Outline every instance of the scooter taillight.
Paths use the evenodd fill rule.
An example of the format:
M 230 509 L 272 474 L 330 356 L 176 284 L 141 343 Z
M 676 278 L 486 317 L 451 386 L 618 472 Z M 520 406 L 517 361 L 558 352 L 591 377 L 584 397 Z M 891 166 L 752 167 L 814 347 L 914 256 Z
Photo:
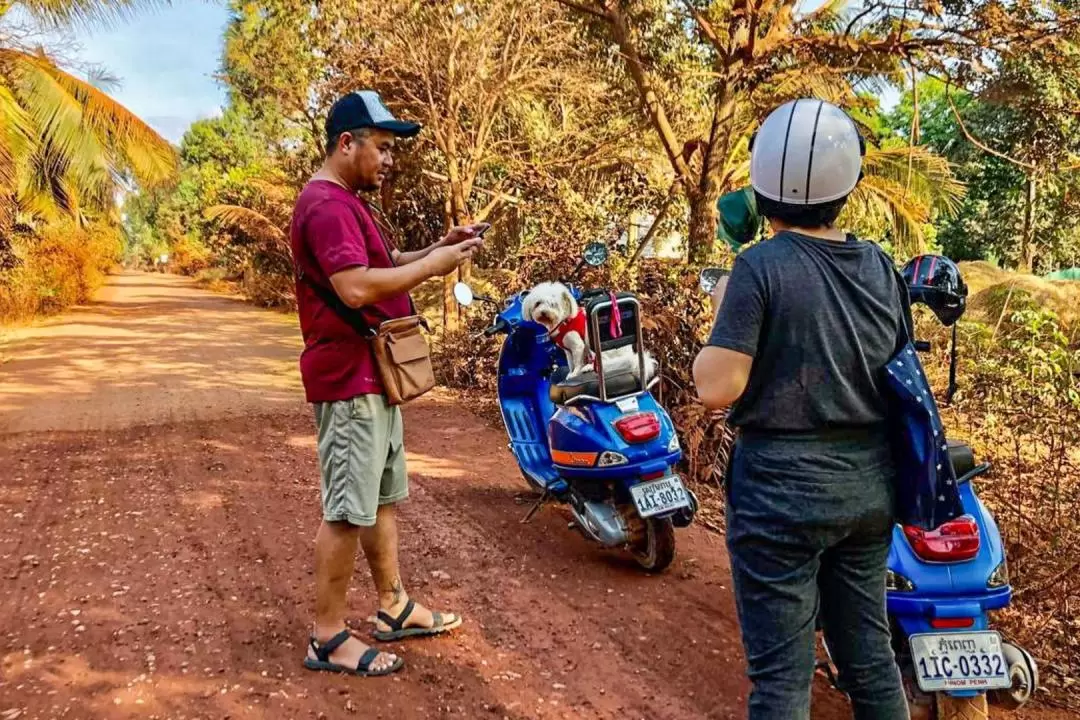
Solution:
M 655 439 L 660 435 L 661 427 L 659 419 L 655 413 L 649 412 L 642 412 L 624 416 L 614 422 L 614 427 L 623 439 L 629 443 L 642 443 Z
M 980 537 L 978 525 L 971 516 L 964 516 L 943 524 L 931 532 L 912 526 L 904 526 L 904 533 L 917 556 L 924 560 L 935 562 L 953 562 L 970 560 L 977 555 L 980 545 Z

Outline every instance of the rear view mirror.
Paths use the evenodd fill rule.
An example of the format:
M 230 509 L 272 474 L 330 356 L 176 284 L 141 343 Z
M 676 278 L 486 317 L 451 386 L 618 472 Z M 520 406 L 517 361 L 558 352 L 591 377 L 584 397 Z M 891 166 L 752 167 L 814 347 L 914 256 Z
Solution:
M 608 255 L 608 250 L 605 244 L 598 242 L 592 242 L 585 246 L 583 253 L 583 258 L 586 263 L 593 267 L 598 267 L 606 262 Z
M 474 302 L 475 296 L 470 286 L 463 282 L 459 282 L 454 285 L 453 291 L 455 299 L 461 306 L 466 307 L 470 306 Z
M 730 275 L 730 271 L 717 267 L 707 267 L 702 270 L 699 275 L 699 288 L 706 294 L 711 295 L 713 292 L 721 277 Z

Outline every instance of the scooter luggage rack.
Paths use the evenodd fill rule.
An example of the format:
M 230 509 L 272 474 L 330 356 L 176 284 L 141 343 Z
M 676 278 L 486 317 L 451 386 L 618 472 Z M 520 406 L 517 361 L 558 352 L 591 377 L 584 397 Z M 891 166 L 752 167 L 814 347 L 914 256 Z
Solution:
M 596 346 L 595 365 L 600 397 L 585 395 L 579 395 L 568 401 L 567 406 L 589 401 L 607 403 L 638 396 L 648 390 L 659 381 L 659 377 L 646 381 L 646 364 L 644 350 L 642 327 L 640 320 L 640 303 L 636 297 L 617 298 L 615 304 L 609 299 L 592 304 L 588 309 L 589 333 Z M 606 381 L 603 366 L 603 358 L 604 342 L 600 341 L 601 336 L 599 316 L 601 310 L 611 308 L 612 312 L 619 312 L 621 305 L 628 305 L 634 307 L 635 326 L 634 330 L 635 336 L 634 346 L 636 350 L 639 365 L 638 388 L 634 391 L 611 398 L 608 397 Z

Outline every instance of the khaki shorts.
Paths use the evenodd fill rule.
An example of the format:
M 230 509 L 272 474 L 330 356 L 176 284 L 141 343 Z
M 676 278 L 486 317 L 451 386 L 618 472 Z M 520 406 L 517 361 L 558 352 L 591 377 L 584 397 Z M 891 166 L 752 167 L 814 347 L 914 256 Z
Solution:
M 318 455 L 321 473 L 321 491 L 323 518 L 330 523 L 344 521 L 357 526 L 374 526 L 378 506 L 403 501 L 409 495 L 403 441 L 403 427 L 400 407 L 389 407 L 383 395 L 360 395 L 350 400 L 314 404 Z

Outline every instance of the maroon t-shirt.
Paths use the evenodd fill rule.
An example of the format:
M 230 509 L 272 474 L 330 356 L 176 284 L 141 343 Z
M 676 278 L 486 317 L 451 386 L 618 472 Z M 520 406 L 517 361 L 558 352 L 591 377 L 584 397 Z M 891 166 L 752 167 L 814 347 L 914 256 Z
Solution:
M 351 267 L 393 268 L 389 242 L 381 233 L 367 204 L 338 184 L 324 180 L 313 180 L 304 187 L 295 204 L 291 226 L 291 247 L 296 268 L 307 280 L 297 279 L 296 292 L 300 324 L 305 346 L 300 358 L 300 370 L 308 402 L 329 402 L 349 399 L 361 394 L 381 394 L 383 390 L 369 342 L 322 300 L 307 283 L 313 282 L 334 292 L 328 277 Z M 404 317 L 412 313 L 408 294 L 401 294 L 361 310 L 373 329 L 386 319 Z

